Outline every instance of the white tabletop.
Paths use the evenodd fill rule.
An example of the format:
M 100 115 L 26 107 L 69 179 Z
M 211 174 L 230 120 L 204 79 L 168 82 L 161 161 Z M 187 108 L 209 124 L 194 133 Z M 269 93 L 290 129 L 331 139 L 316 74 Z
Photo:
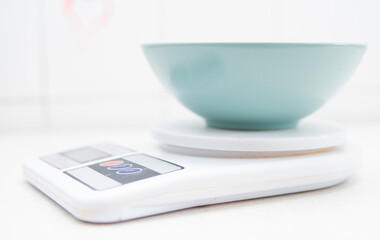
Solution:
M 79 131 L 47 132 L 0 133 L 0 145 L 2 169 L 0 176 L 0 239 L 71 239 L 129 239 L 133 237 L 137 239 L 234 239 L 356 239 L 375 239 L 380 237 L 379 219 L 380 211 L 380 139 L 380 125 L 357 124 L 347 126 L 350 139 L 362 147 L 362 166 L 357 173 L 346 182 L 335 187 L 316 191 L 237 202 L 189 209 L 115 224 L 91 224 L 81 222 L 75 219 L 51 200 L 33 187 L 24 180 L 21 170 L 22 161 L 31 157 L 64 149 L 69 146 L 78 146 L 105 140 L 121 140 L 125 137 L 148 134 L 144 132 L 135 132 L 126 130 L 114 131 L 84 132 Z

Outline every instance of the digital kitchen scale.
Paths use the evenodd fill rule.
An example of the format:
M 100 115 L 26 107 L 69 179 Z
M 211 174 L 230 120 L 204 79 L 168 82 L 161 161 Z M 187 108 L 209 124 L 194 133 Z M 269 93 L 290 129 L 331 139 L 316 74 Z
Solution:
M 358 152 L 356 147 L 345 143 L 345 132 L 339 125 L 327 122 L 304 120 L 295 128 L 282 130 L 260 131 L 244 131 L 212 128 L 207 126 L 199 119 L 163 121 L 152 128 L 153 137 L 159 142 L 149 139 L 137 140 L 131 139 L 122 143 L 100 143 L 47 155 L 25 162 L 23 168 L 26 179 L 78 219 L 89 222 L 102 223 L 123 221 L 198 206 L 299 192 L 329 187 L 342 182 L 354 172 L 358 164 Z

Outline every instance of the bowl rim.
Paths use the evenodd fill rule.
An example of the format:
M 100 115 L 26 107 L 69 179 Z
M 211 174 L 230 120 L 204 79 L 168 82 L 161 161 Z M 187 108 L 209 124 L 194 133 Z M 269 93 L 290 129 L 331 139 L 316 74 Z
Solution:
M 223 46 L 236 47 L 234 46 L 247 47 L 253 46 L 260 47 L 334 47 L 332 46 L 339 47 L 357 47 L 366 49 L 367 45 L 362 43 L 341 43 L 319 42 L 262 42 L 172 42 L 174 43 L 166 42 L 161 43 L 157 42 L 153 42 L 151 43 L 144 43 L 140 45 L 144 48 L 161 47 L 167 47 L 190 46 L 208 46 L 212 45 L 217 46 Z

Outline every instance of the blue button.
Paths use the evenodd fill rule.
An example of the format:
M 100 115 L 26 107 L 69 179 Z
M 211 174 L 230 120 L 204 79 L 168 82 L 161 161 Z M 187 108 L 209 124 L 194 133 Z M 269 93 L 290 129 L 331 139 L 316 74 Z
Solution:
M 137 173 L 142 171 L 142 169 L 140 168 L 128 168 L 126 169 L 120 170 L 115 173 L 120 174 L 132 174 Z
M 114 166 L 113 166 L 106 168 L 109 170 L 120 170 L 126 168 L 132 167 L 132 164 L 122 164 Z

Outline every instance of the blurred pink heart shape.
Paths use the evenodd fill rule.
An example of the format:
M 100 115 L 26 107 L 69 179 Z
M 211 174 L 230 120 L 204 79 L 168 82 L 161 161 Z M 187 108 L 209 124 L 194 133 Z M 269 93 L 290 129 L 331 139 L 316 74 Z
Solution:
M 100 29 L 105 25 L 110 18 L 112 13 L 112 0 L 93 0 L 89 1 L 77 0 L 64 0 L 64 12 L 68 19 L 79 42 L 83 44 L 93 35 Z M 88 8 L 89 4 L 95 5 L 95 7 Z

